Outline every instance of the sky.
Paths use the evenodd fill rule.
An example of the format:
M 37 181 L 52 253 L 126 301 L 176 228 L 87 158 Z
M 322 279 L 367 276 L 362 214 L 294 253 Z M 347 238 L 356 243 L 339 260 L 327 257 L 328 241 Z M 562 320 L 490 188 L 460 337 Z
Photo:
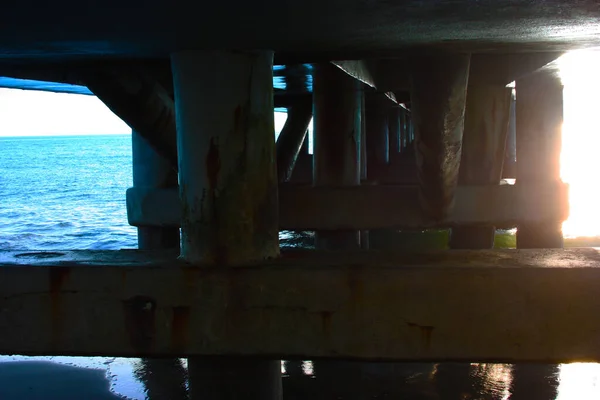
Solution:
M 0 89 L 0 136 L 37 136 L 127 134 L 132 131 L 121 119 L 116 116 L 95 96 L 14 89 Z M 285 121 L 285 114 L 276 113 L 276 131 L 279 132 Z

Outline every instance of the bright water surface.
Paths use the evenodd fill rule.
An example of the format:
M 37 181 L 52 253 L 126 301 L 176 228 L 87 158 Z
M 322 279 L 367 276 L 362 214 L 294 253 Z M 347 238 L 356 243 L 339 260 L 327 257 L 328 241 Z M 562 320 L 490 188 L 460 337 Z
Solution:
M 132 185 L 130 135 L 117 136 L 0 138 L 0 250 L 120 249 L 136 247 L 136 230 L 126 224 L 125 190 Z M 358 398 L 357 393 L 363 393 L 359 398 L 480 400 L 577 400 L 600 399 L 600 364 L 540 365 L 478 364 L 344 364 L 308 362 L 301 365 L 287 365 L 290 376 L 283 380 L 286 399 L 309 399 Z M 0 399 L 157 399 L 167 398 L 178 400 L 186 390 L 184 359 L 170 365 L 158 365 L 150 360 L 98 357 L 36 357 L 0 356 Z M 170 390 L 168 396 L 160 393 L 166 387 Z

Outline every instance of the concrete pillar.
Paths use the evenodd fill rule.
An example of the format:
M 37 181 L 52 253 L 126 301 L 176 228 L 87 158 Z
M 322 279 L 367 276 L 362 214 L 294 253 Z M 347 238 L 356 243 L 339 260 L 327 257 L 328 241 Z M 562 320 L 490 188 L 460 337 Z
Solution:
M 132 131 L 133 181 L 134 187 L 160 188 L 177 187 L 177 172 L 171 165 L 169 160 L 156 152 L 140 134 L 134 130 Z M 170 249 L 178 249 L 180 245 L 179 228 L 145 227 L 138 227 L 138 249 L 143 250 Z
M 374 93 L 367 96 L 365 113 L 366 123 L 367 161 L 367 168 L 369 180 L 376 180 L 382 177 L 386 172 L 389 161 L 389 131 L 388 127 L 389 119 L 389 109 L 392 105 L 391 101 L 383 94 L 379 93 Z
M 361 107 L 360 112 L 361 116 L 360 137 L 360 177 L 361 183 L 366 182 L 368 178 L 367 171 L 367 152 L 366 129 L 365 104 L 365 96 L 364 91 L 361 96 Z M 362 249 L 370 249 L 370 234 L 368 230 L 360 230 L 360 243 Z
M 389 139 L 389 159 L 392 164 L 397 158 L 400 151 L 400 138 L 401 132 L 400 111 L 400 107 L 392 107 L 390 110 L 388 125 Z
M 554 73 L 550 71 L 543 71 L 516 81 L 516 115 L 517 185 L 526 185 L 530 183 L 555 182 L 560 181 L 560 154 L 562 135 L 563 109 L 563 88 L 560 78 Z M 533 224 L 519 224 L 517 232 L 517 248 L 563 248 L 562 221 L 558 217 L 556 220 Z
M 277 160 L 277 173 L 279 182 L 286 182 L 290 180 L 292 173 L 302 149 L 303 144 L 309 140 L 305 140 L 310 122 L 312 118 L 312 104 L 309 102 L 300 102 L 289 108 L 287 118 L 284 126 L 277 140 L 276 146 Z
M 399 148 L 400 153 L 404 152 L 406 147 L 407 125 L 407 119 L 406 110 L 402 108 L 399 109 L 400 125 Z
M 314 170 L 313 181 L 314 186 L 327 186 L 360 185 L 360 138 L 362 93 L 359 89 L 359 82 L 346 74 L 331 64 L 319 64 L 314 66 L 313 79 Z M 316 247 L 325 249 L 358 248 L 360 244 L 359 231 L 323 231 L 316 234 Z
M 501 178 L 506 145 L 510 110 L 511 89 L 501 85 L 469 85 L 468 89 L 461 158 L 459 173 L 459 185 L 498 185 Z M 449 245 L 453 249 L 491 249 L 494 244 L 495 227 L 491 225 L 484 226 L 464 226 L 452 228 Z
M 512 89 L 511 98 L 510 116 L 509 118 L 508 133 L 505 156 L 503 166 L 502 179 L 515 179 L 516 175 L 516 98 L 514 89 Z
M 415 151 L 418 168 L 419 190 L 419 200 L 423 212 L 432 219 L 439 220 L 445 218 L 454 205 L 454 197 L 457 184 L 461 154 L 461 149 L 470 62 L 470 54 L 458 54 L 433 57 L 418 57 L 411 61 L 411 99 L 413 123 L 415 127 Z
M 180 179 L 180 194 L 182 202 L 182 258 L 191 263 L 221 266 L 237 266 L 278 256 L 278 209 L 273 104 L 272 69 L 273 52 L 231 52 L 189 51 L 175 54 L 171 56 L 175 96 Z M 281 372 L 279 360 L 258 360 L 246 358 L 216 358 L 195 358 L 189 360 L 190 390 L 192 399 L 238 399 L 242 398 L 281 399 Z
M 176 187 L 178 175 L 168 159 L 156 152 L 152 146 L 140 134 L 132 130 L 132 149 L 133 181 L 134 187 L 161 188 Z M 155 399 L 166 398 L 166 395 L 181 397 L 187 395 L 185 385 L 185 374 L 178 359 L 141 358 L 141 367 L 138 371 L 138 376 L 146 388 L 150 400 Z M 146 250 L 180 249 L 180 236 L 178 228 L 145 227 L 138 227 L 138 249 Z
M 367 146 L 366 131 L 367 131 L 366 118 L 366 96 L 363 91 L 361 98 L 361 128 L 360 135 L 361 133 L 360 148 L 360 174 L 361 180 L 368 180 Z
M 253 54 L 217 52 L 182 52 L 172 56 L 176 111 L 180 180 L 180 193 L 183 207 L 182 222 L 182 257 L 192 263 L 237 265 L 278 256 L 278 207 L 275 156 L 272 75 L 272 53 L 266 52 Z

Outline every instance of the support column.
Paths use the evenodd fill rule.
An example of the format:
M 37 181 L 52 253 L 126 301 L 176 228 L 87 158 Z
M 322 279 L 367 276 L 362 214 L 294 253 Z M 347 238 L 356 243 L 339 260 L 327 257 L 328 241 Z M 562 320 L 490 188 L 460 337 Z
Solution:
M 404 153 L 406 146 L 407 126 L 406 121 L 407 121 L 406 110 L 402 108 L 399 109 L 400 122 L 400 126 L 399 149 L 400 153 Z
M 469 85 L 468 90 L 461 160 L 459 172 L 459 185 L 498 185 L 502 175 L 502 169 L 506 145 L 510 110 L 511 89 L 501 85 Z M 495 227 L 491 225 L 483 226 L 467 226 L 453 227 L 451 232 L 449 246 L 453 249 L 492 249 L 494 244 Z
M 507 143 L 506 147 L 505 158 L 503 166 L 502 179 L 515 179 L 516 175 L 516 101 L 515 90 L 512 88 L 510 114 L 509 120 Z
M 419 183 L 419 198 L 422 210 L 426 215 L 435 220 L 440 220 L 447 216 L 454 204 L 454 197 L 457 184 L 460 161 L 468 78 L 470 62 L 470 55 L 459 54 L 434 57 L 420 57 L 412 61 L 411 98 L 413 124 L 415 128 L 415 146 Z
M 132 134 L 132 151 L 133 181 L 134 187 L 141 187 L 157 189 L 173 187 L 177 187 L 177 172 L 173 167 L 168 159 L 156 152 L 146 139 L 133 129 Z M 171 396 L 183 398 L 188 395 L 185 386 L 185 374 L 179 359 L 142 358 L 138 376 L 144 385 L 150 399 L 156 399 Z M 143 250 L 150 250 L 179 249 L 180 245 L 179 228 L 147 227 L 138 227 L 138 249 Z
M 389 110 L 391 103 L 384 94 L 378 93 L 373 93 L 366 98 L 366 129 L 367 151 L 367 167 L 369 180 L 376 180 L 382 177 L 386 172 L 387 167 L 389 163 L 389 131 L 388 127 L 389 119 Z
M 365 104 L 365 99 L 366 97 L 364 91 L 361 94 L 360 117 L 361 115 L 360 136 L 360 178 L 361 184 L 367 181 L 368 177 L 367 162 L 367 152 L 366 129 Z M 362 249 L 370 249 L 370 232 L 367 230 L 360 230 L 360 244 Z
M 294 168 L 302 148 L 304 142 L 308 142 L 306 139 L 308 129 L 312 116 L 312 104 L 309 102 L 300 102 L 288 109 L 287 119 L 276 143 L 277 163 L 277 173 L 279 182 L 286 182 L 290 180 Z
M 389 120 L 388 124 L 389 140 L 389 159 L 390 163 L 394 163 L 397 159 L 400 151 L 400 137 L 401 133 L 400 120 L 400 108 L 396 106 L 390 109 Z
M 516 81 L 516 130 L 517 152 L 517 185 L 526 185 L 532 183 L 550 183 L 560 181 L 560 154 L 562 135 L 563 109 L 563 88 L 560 78 L 552 72 L 544 71 Z M 517 248 L 563 248 L 562 221 L 558 217 L 556 220 L 533 224 L 519 224 L 517 231 Z
M 182 258 L 191 263 L 212 266 L 237 266 L 278 256 L 278 209 L 273 107 L 272 68 L 273 52 L 231 52 L 189 51 L 171 55 L 176 110 L 180 181 L 180 194 L 182 202 Z M 189 360 L 190 390 L 192 399 L 237 399 L 241 398 L 282 399 L 280 360 L 258 360 L 250 358 L 216 358 L 194 358 Z
M 347 75 L 331 64 L 319 64 L 314 66 L 313 77 L 314 171 L 313 182 L 314 186 L 360 185 L 360 160 L 361 94 L 358 81 Z M 360 246 L 359 231 L 322 231 L 316 233 L 316 244 L 319 249 L 345 249 L 356 248 Z
M 157 189 L 173 187 L 177 187 L 177 172 L 171 165 L 170 161 L 156 152 L 140 134 L 133 130 L 132 133 L 132 147 L 133 183 L 134 187 L 143 187 Z M 170 249 L 178 249 L 180 245 L 179 228 L 145 227 L 138 227 L 138 249 L 143 250 Z

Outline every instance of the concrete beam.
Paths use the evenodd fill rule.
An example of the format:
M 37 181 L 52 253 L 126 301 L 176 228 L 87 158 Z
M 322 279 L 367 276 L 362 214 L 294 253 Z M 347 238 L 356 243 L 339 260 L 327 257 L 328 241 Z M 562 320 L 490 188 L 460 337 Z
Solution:
M 36 355 L 172 356 L 217 355 L 285 357 L 320 357 L 414 361 L 545 362 L 600 361 L 598 342 L 599 319 L 591 317 L 600 313 L 597 283 L 600 279 L 600 255 L 596 249 L 557 249 L 553 250 L 455 251 L 419 253 L 345 252 L 294 252 L 279 259 L 244 268 L 192 267 L 171 253 L 128 251 L 86 251 L 58 253 L 0 253 L 0 353 Z
M 448 217 L 441 221 L 434 221 L 421 213 L 418 201 L 418 188 L 414 186 L 381 186 L 375 185 L 347 187 L 318 187 L 287 185 L 279 185 L 279 230 L 311 230 L 407 228 L 448 227 L 462 225 L 492 224 L 500 228 L 513 228 L 519 223 L 543 221 L 551 217 L 566 220 L 568 216 L 568 186 L 562 182 L 545 185 L 526 185 L 458 186 L 456 194 L 456 204 Z M 175 189 L 151 190 L 131 188 L 127 192 L 127 203 L 129 224 L 136 226 L 180 226 L 181 206 Z
M 475 54 L 471 56 L 469 79 L 469 84 L 476 85 L 506 85 L 526 75 L 533 73 L 561 56 L 563 52 L 536 52 L 534 53 Z M 409 57 L 405 53 L 403 56 L 384 59 L 367 59 L 362 62 L 372 77 L 373 86 L 382 91 L 408 91 L 410 87 L 410 72 Z

